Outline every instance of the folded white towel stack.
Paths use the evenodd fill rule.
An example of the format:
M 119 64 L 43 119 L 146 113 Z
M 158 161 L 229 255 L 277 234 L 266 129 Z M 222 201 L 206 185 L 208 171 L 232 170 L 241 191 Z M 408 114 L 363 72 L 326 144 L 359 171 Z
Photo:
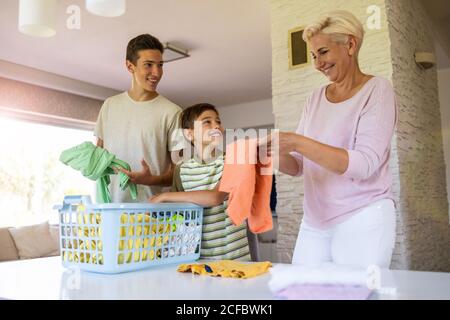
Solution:
M 277 292 L 294 284 L 327 284 L 342 285 L 363 286 L 367 286 L 368 274 L 367 269 L 332 264 L 330 263 L 315 267 L 296 265 L 276 265 L 270 269 L 271 279 L 269 282 L 269 287 L 272 292 Z

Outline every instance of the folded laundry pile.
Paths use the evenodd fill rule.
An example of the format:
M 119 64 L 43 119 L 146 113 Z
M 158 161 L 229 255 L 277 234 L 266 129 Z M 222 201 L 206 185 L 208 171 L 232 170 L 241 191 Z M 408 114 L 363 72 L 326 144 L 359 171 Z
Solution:
M 365 300 L 369 298 L 372 292 L 373 291 L 364 286 L 357 285 L 327 284 L 294 284 L 277 292 L 277 297 L 282 299 L 291 300 Z
M 277 265 L 270 270 L 271 276 L 269 283 L 270 290 L 280 299 L 297 300 L 364 300 L 369 298 L 373 290 L 369 289 L 367 285 L 367 273 L 365 269 L 338 265 L 330 263 L 315 267 L 296 265 Z
M 182 272 L 191 272 L 194 274 L 214 276 L 223 277 L 240 278 L 244 279 L 254 277 L 266 273 L 272 265 L 270 261 L 250 263 L 245 263 L 237 261 L 229 260 L 222 260 L 214 262 L 193 264 L 182 264 L 179 266 L 177 271 Z

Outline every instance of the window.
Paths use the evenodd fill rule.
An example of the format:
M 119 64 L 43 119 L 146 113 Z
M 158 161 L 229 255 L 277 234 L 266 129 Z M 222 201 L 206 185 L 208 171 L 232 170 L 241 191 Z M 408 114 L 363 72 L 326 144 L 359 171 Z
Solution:
M 94 201 L 95 189 L 95 182 L 84 177 L 77 171 L 61 163 L 59 157 L 62 151 L 85 141 L 95 141 L 91 130 L 74 129 L 22 121 L 0 116 L 0 223 L 0 227 L 16 227 L 38 223 L 48 220 L 52 223 L 57 223 L 57 212 L 52 208 L 56 204 L 61 204 L 65 194 L 90 194 Z

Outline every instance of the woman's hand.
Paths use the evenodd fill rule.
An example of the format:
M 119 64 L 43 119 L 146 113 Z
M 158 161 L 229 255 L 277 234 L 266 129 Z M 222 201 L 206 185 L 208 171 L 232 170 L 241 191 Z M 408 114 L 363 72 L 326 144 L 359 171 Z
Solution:
M 267 155 L 273 158 L 272 160 L 273 168 L 291 176 L 302 174 L 302 166 L 299 166 L 299 162 L 290 155 L 290 152 L 295 151 L 297 147 L 296 144 L 302 136 L 293 133 L 276 131 L 265 137 L 259 140 L 258 145 L 259 150 L 258 155 Z
M 282 132 L 276 131 L 259 140 L 258 145 L 261 150 L 270 156 L 274 156 L 281 155 L 290 153 L 288 152 L 296 151 L 296 147 L 297 141 L 301 136 L 297 134 L 289 132 Z
M 301 136 L 295 133 L 289 132 L 278 132 L 276 136 L 275 137 L 277 140 L 279 146 L 279 150 L 281 154 L 286 154 L 293 151 L 296 151 L 297 147 L 297 142 L 301 137 Z
M 300 154 L 304 157 L 329 170 L 338 174 L 343 174 L 347 169 L 349 161 L 348 152 L 344 149 L 324 144 L 305 136 L 293 133 L 283 132 L 278 133 L 278 139 L 277 143 L 279 148 L 280 166 L 281 167 L 282 158 L 286 158 L 290 152 L 294 151 Z
M 268 155 L 276 159 L 273 161 L 277 164 L 277 158 L 280 171 L 290 175 L 300 175 L 303 167 L 298 165 L 296 160 L 289 153 L 294 151 L 306 158 L 327 169 L 338 174 L 342 174 L 346 172 L 349 162 L 348 152 L 344 149 L 324 144 L 320 142 L 299 134 L 288 132 L 274 132 L 266 137 L 260 139 L 258 143 L 261 152 L 265 152 L 260 148 L 265 148 Z

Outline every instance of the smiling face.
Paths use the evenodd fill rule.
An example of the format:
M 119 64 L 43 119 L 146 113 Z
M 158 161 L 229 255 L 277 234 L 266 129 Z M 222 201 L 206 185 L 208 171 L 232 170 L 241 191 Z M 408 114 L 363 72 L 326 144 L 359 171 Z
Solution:
M 200 115 L 195 121 L 194 125 L 194 129 L 187 129 L 187 137 L 196 145 L 200 142 L 203 147 L 210 145 L 211 143 L 215 144 L 219 144 L 219 143 L 223 137 L 224 129 L 221 123 L 219 115 L 213 110 L 206 110 L 200 114 Z
M 138 58 L 135 64 L 127 60 L 127 67 L 129 71 L 133 76 L 133 81 L 136 86 L 148 92 L 155 92 L 158 84 L 162 77 L 163 73 L 163 67 L 162 54 L 159 50 L 153 49 L 148 49 L 144 50 L 138 50 Z
M 205 146 L 211 144 L 211 143 L 218 144 L 221 139 L 222 139 L 224 131 L 219 115 L 215 111 L 211 110 L 206 110 L 200 115 L 196 121 L 201 122 L 202 138 L 202 145 Z
M 353 71 L 354 62 L 356 62 L 355 55 L 357 53 L 356 48 L 356 43 L 354 38 L 350 36 L 348 41 L 344 44 L 334 41 L 330 35 L 319 33 L 310 38 L 309 44 L 311 51 L 311 55 L 316 69 L 322 73 L 332 82 L 341 81 L 352 69 Z

